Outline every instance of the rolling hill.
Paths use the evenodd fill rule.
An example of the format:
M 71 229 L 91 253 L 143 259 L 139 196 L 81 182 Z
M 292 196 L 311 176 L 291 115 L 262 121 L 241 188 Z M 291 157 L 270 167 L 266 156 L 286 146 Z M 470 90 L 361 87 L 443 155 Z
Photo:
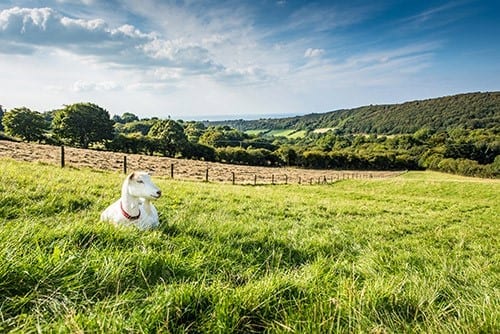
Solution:
M 352 109 L 345 109 L 321 113 L 316 113 L 300 116 L 281 118 L 273 118 L 254 120 L 230 120 L 207 123 L 211 125 L 218 125 L 229 126 L 244 131 L 262 129 L 270 130 L 287 129 L 299 130 L 334 129 L 342 133 L 394 134 L 413 133 L 422 128 L 428 128 L 435 131 L 445 130 L 451 128 L 462 127 L 466 129 L 500 129 L 500 92 L 477 92 L 408 102 L 398 104 L 376 105 L 364 106 Z

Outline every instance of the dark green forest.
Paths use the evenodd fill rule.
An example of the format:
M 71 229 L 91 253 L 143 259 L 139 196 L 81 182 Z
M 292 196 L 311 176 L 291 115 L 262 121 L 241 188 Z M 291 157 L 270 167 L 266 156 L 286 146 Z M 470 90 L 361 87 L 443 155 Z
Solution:
M 436 132 L 443 131 L 458 127 L 469 130 L 480 129 L 497 129 L 500 125 L 500 92 L 462 94 L 438 98 L 387 105 L 373 105 L 302 116 L 283 118 L 273 118 L 254 120 L 232 120 L 217 122 L 207 122 L 206 124 L 212 126 L 230 126 L 242 131 L 258 129 L 287 129 L 306 130 L 310 131 L 322 128 L 333 128 L 337 133 L 346 134 L 383 134 L 387 135 L 400 134 L 411 134 L 423 128 Z
M 6 111 L 0 108 L 1 128 L 0 139 L 34 141 L 55 145 L 64 145 L 128 153 L 135 153 L 238 164 L 266 166 L 295 166 L 305 168 L 356 170 L 406 170 L 429 169 L 470 176 L 500 178 L 500 92 L 486 93 L 474 93 L 389 105 L 368 106 L 347 110 L 287 118 L 214 122 L 201 122 L 153 118 L 141 119 L 132 113 L 125 113 L 111 117 L 108 111 L 92 103 L 77 103 L 58 110 L 40 112 L 21 107 Z M 270 130 L 300 130 L 304 136 L 269 136 Z

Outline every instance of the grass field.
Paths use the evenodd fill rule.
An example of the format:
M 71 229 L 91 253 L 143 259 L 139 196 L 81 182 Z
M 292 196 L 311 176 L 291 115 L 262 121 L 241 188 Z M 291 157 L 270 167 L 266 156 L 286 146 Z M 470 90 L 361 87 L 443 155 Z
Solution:
M 276 129 L 278 130 L 273 130 L 266 132 L 266 136 L 281 137 L 288 137 L 292 135 L 297 132 L 297 130 L 291 129 Z
M 264 134 L 263 135 L 271 137 L 286 137 L 290 139 L 296 139 L 305 137 L 306 133 L 308 132 L 304 130 L 284 129 L 271 130 L 267 129 L 256 129 L 254 130 L 246 130 L 245 133 L 249 135 L 253 135 L 255 136 Z
M 406 332 L 437 333 L 500 333 L 499 216 L 500 182 L 459 177 L 429 172 L 411 172 L 395 178 L 379 180 L 345 180 L 329 185 L 234 186 L 227 184 L 189 182 L 154 178 L 165 194 L 157 203 L 161 224 L 158 230 L 143 232 L 130 228 L 117 228 L 98 221 L 99 213 L 118 196 L 123 174 L 70 168 L 61 169 L 48 165 L 0 159 L 0 332 L 142 333 L 165 332 L 249 333 L 253 332 L 380 333 Z
M 245 133 L 252 136 L 257 136 L 263 133 L 265 133 L 269 131 L 269 129 L 255 129 L 253 130 L 246 130 Z
M 305 130 L 298 130 L 288 135 L 287 138 L 292 139 L 298 139 L 303 138 L 307 135 L 307 131 Z
M 147 156 L 140 154 L 127 154 L 127 170 L 146 170 L 157 176 L 171 176 L 171 165 L 175 166 L 174 178 L 178 180 L 205 181 L 207 169 L 209 173 L 209 181 L 214 182 L 221 182 L 232 183 L 234 172 L 236 184 L 268 184 L 301 183 L 306 184 L 350 178 L 384 178 L 391 177 L 401 174 L 401 171 L 367 171 L 311 169 L 288 167 L 272 167 L 241 165 L 186 159 L 179 159 L 157 156 Z M 69 167 L 99 169 L 97 170 L 118 172 L 123 170 L 124 153 L 65 147 L 65 165 Z M 0 140 L 0 158 L 11 158 L 15 160 L 48 164 L 60 167 L 61 148 L 57 146 L 20 142 L 13 142 Z

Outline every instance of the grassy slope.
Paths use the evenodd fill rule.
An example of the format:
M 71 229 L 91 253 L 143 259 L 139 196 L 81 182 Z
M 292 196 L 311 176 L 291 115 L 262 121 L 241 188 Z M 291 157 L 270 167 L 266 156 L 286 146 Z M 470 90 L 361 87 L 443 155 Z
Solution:
M 500 183 L 425 172 L 413 173 L 389 180 L 349 180 L 326 186 L 239 186 L 185 182 L 155 179 L 166 195 L 156 203 L 162 224 L 159 230 L 143 233 L 130 228 L 118 229 L 98 221 L 99 212 L 116 197 L 120 187 L 122 175 L 0 160 L 0 331 L 33 331 L 164 332 L 202 331 L 206 332 L 299 331 L 380 332 L 499 332 L 499 216 Z
M 291 139 L 304 138 L 307 133 L 308 132 L 304 130 L 284 129 L 277 129 L 273 130 L 265 129 L 260 129 L 258 130 L 249 130 L 245 131 L 246 134 L 255 136 L 262 135 L 272 137 L 285 137 Z

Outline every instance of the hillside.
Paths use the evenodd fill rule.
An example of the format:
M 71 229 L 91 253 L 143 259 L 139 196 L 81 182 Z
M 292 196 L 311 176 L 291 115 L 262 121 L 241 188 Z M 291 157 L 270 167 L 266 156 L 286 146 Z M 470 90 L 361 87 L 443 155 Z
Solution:
M 424 127 L 437 131 L 458 127 L 462 127 L 466 129 L 498 129 L 500 125 L 500 92 L 487 92 L 483 93 L 477 92 L 450 96 L 388 105 L 373 105 L 356 108 L 286 118 L 250 120 L 233 120 L 218 122 L 210 122 L 209 125 L 227 125 L 243 131 L 261 129 L 271 130 L 280 129 L 311 130 L 329 128 L 334 128 L 343 133 L 397 134 L 412 133 Z

